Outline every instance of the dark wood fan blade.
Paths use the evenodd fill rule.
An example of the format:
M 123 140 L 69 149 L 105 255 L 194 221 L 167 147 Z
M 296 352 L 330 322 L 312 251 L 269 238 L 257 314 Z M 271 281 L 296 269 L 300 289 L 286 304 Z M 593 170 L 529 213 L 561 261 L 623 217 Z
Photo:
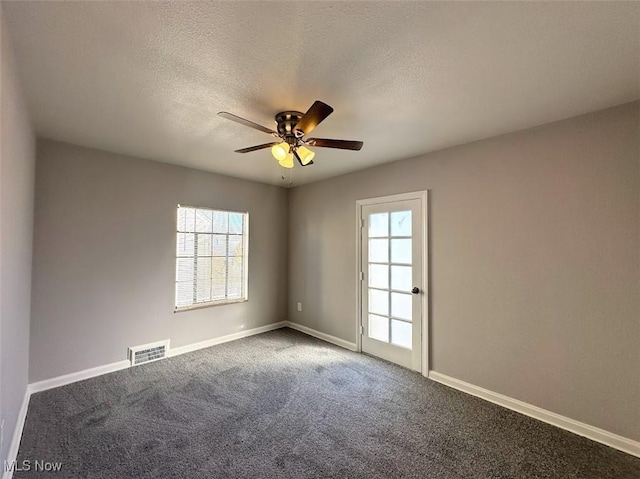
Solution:
M 359 141 L 326 139 L 318 138 L 310 138 L 307 142 L 308 146 L 331 148 L 351 150 L 359 151 L 363 146 L 363 142 Z
M 299 136 L 307 135 L 320 123 L 334 111 L 332 107 L 320 101 L 316 100 L 313 104 L 296 125 L 294 128 L 295 132 Z
M 271 143 L 263 144 L 245 148 L 237 150 L 234 151 L 237 153 L 246 153 L 255 151 L 271 147 L 278 144 L 278 142 L 273 142 Z
M 298 154 L 294 149 L 293 154 L 294 156 L 301 166 L 308 166 L 313 164 L 313 161 L 309 161 L 306 165 L 302 162 L 302 160 Z
M 241 124 L 268 134 L 272 134 L 273 135 L 278 136 L 277 132 L 258 124 L 240 117 L 236 115 L 223 111 L 218 113 L 218 117 L 219 116 L 224 118 Z

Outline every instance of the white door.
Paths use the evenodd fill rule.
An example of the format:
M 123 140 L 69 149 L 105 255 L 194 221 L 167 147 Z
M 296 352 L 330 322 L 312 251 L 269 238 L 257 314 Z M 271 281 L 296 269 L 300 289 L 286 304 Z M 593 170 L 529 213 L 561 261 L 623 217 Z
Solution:
M 361 274 L 361 310 L 360 326 L 362 352 L 373 355 L 422 373 L 422 353 L 423 283 L 423 223 L 422 200 L 418 198 L 370 204 L 361 204 Z

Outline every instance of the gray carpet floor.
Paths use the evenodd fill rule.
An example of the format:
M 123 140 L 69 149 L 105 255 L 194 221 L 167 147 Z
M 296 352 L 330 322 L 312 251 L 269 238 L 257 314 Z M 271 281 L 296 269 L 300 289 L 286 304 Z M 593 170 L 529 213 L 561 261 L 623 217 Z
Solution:
M 326 478 L 636 478 L 640 478 L 640 459 L 441 385 L 392 364 L 341 349 L 289 329 L 282 329 L 38 393 L 32 396 L 17 460 L 62 461 L 60 473 L 17 471 L 15 478 Z

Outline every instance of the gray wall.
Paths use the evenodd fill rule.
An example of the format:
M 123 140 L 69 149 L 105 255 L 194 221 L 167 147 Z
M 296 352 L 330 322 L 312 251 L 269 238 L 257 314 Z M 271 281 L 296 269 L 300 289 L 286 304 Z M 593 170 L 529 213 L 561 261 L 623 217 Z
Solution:
M 286 319 L 287 253 L 287 191 L 281 188 L 42 139 L 37 146 L 35 239 L 30 381 L 37 381 L 126 359 L 127 347 L 168 338 L 174 348 Z M 249 250 L 249 302 L 174 313 L 176 204 L 184 204 L 249 212 L 250 229 Z
M 6 459 L 17 417 L 27 387 L 29 358 L 29 325 L 30 317 L 33 215 L 33 198 L 35 155 L 35 139 L 16 70 L 7 29 L 2 18 L 0 22 L 1 67 L 0 96 L 0 416 L 5 421 L 3 433 L 3 446 L 0 452 L 0 463 Z
M 356 200 L 416 190 L 430 189 L 431 368 L 439 372 L 640 441 L 640 103 L 634 103 L 386 165 L 299 187 L 289 194 L 290 224 L 289 319 L 346 340 L 355 341 L 356 281 Z M 303 301 L 303 312 L 296 311 L 296 302 Z

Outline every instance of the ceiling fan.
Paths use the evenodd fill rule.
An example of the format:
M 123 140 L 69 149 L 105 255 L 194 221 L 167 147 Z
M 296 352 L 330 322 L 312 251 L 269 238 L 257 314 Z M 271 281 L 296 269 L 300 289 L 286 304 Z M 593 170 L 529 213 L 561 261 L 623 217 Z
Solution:
M 363 142 L 357 141 L 316 138 L 307 138 L 308 134 L 319 124 L 333 112 L 333 108 L 317 99 L 305 114 L 297 111 L 285 111 L 275 114 L 275 121 L 277 125 L 277 131 L 268 128 L 230 113 L 226 112 L 218 112 L 219 116 L 274 136 L 278 141 L 235 150 L 238 153 L 247 153 L 271 147 L 272 154 L 282 167 L 289 168 L 294 168 L 294 158 L 304 167 L 312 164 L 315 153 L 306 146 L 352 150 L 358 151 L 362 148 Z

